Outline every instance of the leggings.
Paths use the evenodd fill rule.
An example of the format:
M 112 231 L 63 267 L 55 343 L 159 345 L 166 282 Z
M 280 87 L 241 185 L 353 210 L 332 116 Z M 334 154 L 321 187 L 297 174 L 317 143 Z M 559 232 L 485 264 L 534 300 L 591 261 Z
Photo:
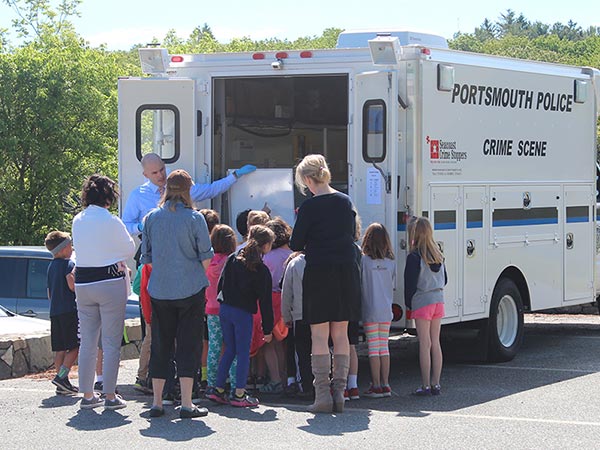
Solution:
M 223 344 L 223 335 L 219 315 L 213 314 L 207 314 L 207 321 L 209 338 L 207 362 L 207 378 L 208 386 L 212 387 L 216 386 L 217 378 L 217 372 Z M 230 381 L 232 390 L 237 387 L 236 380 L 237 358 L 234 358 L 233 362 L 229 371 Z
M 236 386 L 240 390 L 246 385 L 250 360 L 249 352 L 253 326 L 253 319 L 252 314 L 240 308 L 221 303 L 219 314 L 225 347 L 225 350 L 218 365 L 216 387 L 221 388 L 225 387 L 226 378 L 234 359 L 237 355 Z
M 363 325 L 366 335 L 368 346 L 368 357 L 374 357 L 389 356 L 389 349 L 388 345 L 389 333 L 391 322 L 365 322 Z

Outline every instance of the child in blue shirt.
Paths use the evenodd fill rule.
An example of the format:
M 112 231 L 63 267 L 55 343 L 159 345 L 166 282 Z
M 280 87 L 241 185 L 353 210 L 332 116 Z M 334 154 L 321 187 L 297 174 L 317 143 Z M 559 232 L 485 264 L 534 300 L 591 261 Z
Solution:
M 45 246 L 52 254 L 54 258 L 48 268 L 47 276 L 48 296 L 50 303 L 51 337 L 52 349 L 55 353 L 54 363 L 57 373 L 52 382 L 57 388 L 56 393 L 60 395 L 77 394 L 79 389 L 71 384 L 68 377 L 71 367 L 77 359 L 79 350 L 78 321 L 77 308 L 74 290 L 74 272 L 75 263 L 70 259 L 73 253 L 72 242 L 68 233 L 57 231 L 51 231 L 45 239 Z

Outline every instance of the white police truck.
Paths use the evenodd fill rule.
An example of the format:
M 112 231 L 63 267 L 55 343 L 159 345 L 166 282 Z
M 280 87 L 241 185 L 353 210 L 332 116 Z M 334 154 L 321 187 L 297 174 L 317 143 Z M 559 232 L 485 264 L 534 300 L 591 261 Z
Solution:
M 395 310 L 398 326 L 405 327 L 402 276 L 407 249 L 406 222 L 411 215 L 429 216 L 447 263 L 449 282 L 445 290 L 446 313 L 443 324 L 466 322 L 479 326 L 490 360 L 509 360 L 517 353 L 523 338 L 523 312 L 594 302 L 600 285 L 597 260 L 600 249 L 596 225 L 596 130 L 600 98 L 600 71 L 592 69 L 448 50 L 444 39 L 423 33 L 400 32 L 378 33 L 341 34 L 338 48 L 327 50 L 264 51 L 221 54 L 170 54 L 163 48 L 143 48 L 138 51 L 146 77 L 119 79 L 119 167 L 122 202 L 133 188 L 143 182 L 139 161 L 146 152 L 160 153 L 168 168 L 184 168 L 199 182 L 215 181 L 243 164 L 256 164 L 264 174 L 273 169 L 292 175 L 295 164 L 307 153 L 324 153 L 332 169 L 332 186 L 352 197 L 365 226 L 373 222 L 383 223 L 390 232 L 398 264 Z M 200 206 L 216 208 L 229 224 L 246 204 L 233 202 L 231 192 Z M 250 180 L 262 191 L 260 201 L 275 202 L 281 190 L 265 189 L 268 178 L 257 175 Z M 303 196 L 287 192 L 284 216 L 292 217 Z

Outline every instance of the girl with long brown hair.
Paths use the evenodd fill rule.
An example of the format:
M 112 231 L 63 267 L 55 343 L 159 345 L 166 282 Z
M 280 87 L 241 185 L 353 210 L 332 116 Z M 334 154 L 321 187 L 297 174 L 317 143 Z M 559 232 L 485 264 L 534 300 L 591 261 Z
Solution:
M 447 282 L 447 275 L 443 256 L 433 237 L 433 230 L 429 221 L 423 217 L 417 217 L 408 223 L 408 236 L 410 244 L 410 252 L 407 258 L 404 274 L 404 284 L 405 304 L 410 313 L 410 318 L 415 320 L 419 342 L 419 356 L 422 382 L 422 386 L 416 389 L 414 395 L 420 396 L 439 395 L 441 391 L 440 380 L 443 359 L 440 341 L 441 320 L 444 315 L 444 302 L 443 289 Z

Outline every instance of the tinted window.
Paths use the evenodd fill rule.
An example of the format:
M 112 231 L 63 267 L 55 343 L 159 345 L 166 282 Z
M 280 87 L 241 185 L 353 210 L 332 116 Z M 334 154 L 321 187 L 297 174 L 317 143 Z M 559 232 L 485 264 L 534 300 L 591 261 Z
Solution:
M 27 298 L 47 298 L 47 273 L 50 260 L 36 259 L 29 260 L 27 279 Z
M 25 259 L 13 258 L 0 258 L 0 297 L 11 298 L 24 297 L 25 291 L 25 285 L 27 261 Z

